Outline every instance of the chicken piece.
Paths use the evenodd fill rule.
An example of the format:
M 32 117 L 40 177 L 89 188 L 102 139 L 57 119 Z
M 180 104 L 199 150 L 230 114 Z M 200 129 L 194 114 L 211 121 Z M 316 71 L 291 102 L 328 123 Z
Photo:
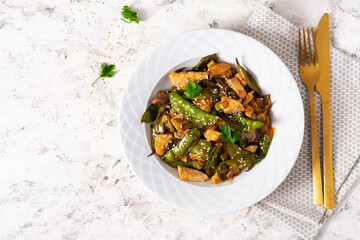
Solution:
M 205 129 L 203 133 L 204 137 L 209 141 L 217 141 L 221 140 L 221 136 L 222 134 L 214 129 L 216 129 L 216 126 L 208 126 L 206 127 L 205 128 Z
M 185 162 L 188 162 L 189 160 L 189 156 L 187 155 L 183 157 L 182 156 L 181 161 Z
M 223 107 L 219 109 L 222 110 L 226 113 L 232 113 L 244 111 L 244 107 L 243 106 L 239 100 L 236 100 L 230 97 L 223 96 L 221 99 L 221 102 L 218 102 L 217 105 L 220 103 L 222 106 Z
M 186 130 L 182 130 L 178 131 L 175 137 L 178 139 L 182 139 L 184 136 L 189 130 L 190 129 L 184 129 Z
M 247 105 L 253 100 L 254 96 L 254 90 L 253 90 L 248 93 L 247 94 L 242 104 L 243 104 L 243 106 Z
M 244 107 L 245 113 L 245 115 L 251 119 L 256 120 L 254 119 L 255 117 L 254 110 L 251 106 L 247 105 Z
M 255 153 L 258 147 L 257 145 L 249 145 L 244 149 L 253 153 Z
M 220 126 L 222 124 L 226 124 L 226 123 L 223 119 L 219 119 L 216 123 L 217 126 Z
M 172 118 L 176 116 L 177 115 L 179 114 L 175 111 L 175 109 L 174 108 L 170 108 L 169 112 L 169 116 Z
M 193 72 L 189 71 L 191 72 L 181 72 L 177 73 L 175 72 L 171 72 L 169 75 L 169 77 L 172 83 L 172 85 L 180 89 L 185 89 L 186 86 L 188 82 L 198 82 L 204 80 L 208 80 L 209 78 L 209 73 L 207 72 Z
M 236 73 L 235 76 L 236 77 L 238 78 L 242 86 L 245 87 L 247 83 L 246 82 L 243 78 L 241 74 L 242 73 Z
M 212 177 L 210 181 L 211 184 L 217 184 L 222 182 L 222 181 L 218 176 L 216 172 Z
M 151 104 L 157 105 L 160 104 L 165 104 L 169 102 L 169 93 L 165 91 L 158 91 L 157 95 L 151 102 Z
M 189 157 L 194 160 L 199 161 L 205 161 L 205 160 L 193 153 L 189 153 Z
M 172 140 L 173 136 L 172 134 L 158 134 L 155 139 L 155 152 L 159 155 L 164 155 L 166 152 L 167 148 L 169 144 Z
M 259 138 L 259 132 L 256 130 L 255 130 L 251 132 L 247 132 L 241 133 L 241 139 L 243 140 L 247 138 L 249 142 L 253 142 Z
M 206 174 L 194 169 L 189 168 L 178 165 L 178 173 L 181 180 L 192 181 L 199 182 L 203 182 L 209 180 L 209 178 Z
M 232 88 L 235 93 L 240 99 L 244 99 L 246 95 L 246 92 L 244 88 L 240 82 L 238 78 L 233 78 L 229 79 L 226 79 L 226 83 Z
M 206 99 L 197 99 L 193 100 L 193 104 L 197 107 L 204 111 L 209 112 L 210 112 L 213 106 L 214 106 L 214 102 L 213 102 L 212 98 L 208 98 Z
M 210 79 L 216 76 L 227 78 L 228 78 L 232 77 L 232 73 L 231 68 L 228 64 L 224 63 L 217 63 L 212 65 L 208 68 L 209 76 Z
M 229 169 L 229 171 L 227 175 L 227 179 L 232 182 L 233 178 L 234 177 L 240 174 L 241 172 L 242 171 L 238 168 L 230 166 Z
M 182 133 L 185 129 L 189 129 L 193 124 L 182 116 L 183 115 L 177 114 L 175 117 L 171 118 L 171 122 L 175 128 L 179 133 Z

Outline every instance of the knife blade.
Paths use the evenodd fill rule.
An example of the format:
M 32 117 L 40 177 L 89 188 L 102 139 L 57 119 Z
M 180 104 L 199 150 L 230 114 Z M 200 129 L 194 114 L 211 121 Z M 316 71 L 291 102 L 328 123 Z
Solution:
M 334 208 L 334 192 L 333 177 L 332 154 L 331 124 L 331 112 L 330 89 L 330 51 L 329 28 L 329 14 L 325 13 L 322 17 L 320 21 L 317 29 L 316 38 L 316 45 L 318 57 L 320 68 L 320 75 L 319 80 L 316 86 L 316 91 L 320 93 L 322 102 L 323 124 L 323 159 L 324 181 L 324 206 L 326 209 L 330 209 Z

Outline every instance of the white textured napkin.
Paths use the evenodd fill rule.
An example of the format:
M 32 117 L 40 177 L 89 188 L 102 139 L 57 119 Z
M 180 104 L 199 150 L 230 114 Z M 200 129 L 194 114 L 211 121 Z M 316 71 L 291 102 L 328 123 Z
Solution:
M 276 53 L 290 70 L 299 88 L 304 103 L 305 121 L 305 132 L 301 150 L 294 167 L 283 183 L 268 197 L 256 205 L 270 217 L 281 221 L 305 239 L 312 239 L 317 235 L 324 222 L 334 210 L 326 210 L 321 205 L 317 207 L 313 205 L 311 152 L 311 139 L 308 96 L 307 89 L 300 79 L 298 63 L 298 27 L 264 6 L 260 6 L 252 15 L 242 31 L 243 33 L 252 37 L 263 43 Z M 360 62 L 331 47 L 330 53 L 331 71 L 332 136 L 335 195 L 335 208 L 339 205 L 345 194 L 360 176 L 359 154 L 360 150 L 360 110 L 360 103 L 358 94 L 360 93 Z M 322 136 L 321 97 L 316 93 L 315 100 L 319 135 L 320 155 L 322 159 Z

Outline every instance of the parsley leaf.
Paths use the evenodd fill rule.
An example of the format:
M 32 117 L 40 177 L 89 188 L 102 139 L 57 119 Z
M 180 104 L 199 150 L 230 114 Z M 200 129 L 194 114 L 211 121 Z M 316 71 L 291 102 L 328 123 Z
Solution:
M 184 93 L 186 97 L 191 98 L 191 99 L 194 98 L 199 95 L 202 90 L 202 88 L 198 83 L 194 82 L 191 82 L 187 83 Z
M 130 7 L 126 5 L 124 5 L 122 9 L 121 15 L 124 17 L 120 19 L 127 23 L 130 23 L 134 21 L 134 23 L 135 21 L 138 25 L 139 23 L 138 17 L 136 12 L 132 11 Z M 126 21 L 127 20 L 129 21 Z
M 241 139 L 241 133 L 239 129 L 238 129 L 234 132 L 233 137 L 231 133 L 231 129 L 228 125 L 224 124 L 220 124 L 220 129 L 222 134 L 221 137 L 223 141 L 234 143 L 239 140 Z
M 102 65 L 101 63 L 100 70 L 100 75 L 91 85 L 95 84 L 100 78 L 105 77 L 109 78 L 113 76 L 115 74 L 113 70 L 114 70 L 115 66 L 116 65 L 109 65 L 105 63 L 103 63 Z

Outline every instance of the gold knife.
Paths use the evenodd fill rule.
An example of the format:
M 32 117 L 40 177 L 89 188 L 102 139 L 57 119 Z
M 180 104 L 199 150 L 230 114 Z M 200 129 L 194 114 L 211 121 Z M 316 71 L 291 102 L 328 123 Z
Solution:
M 320 93 L 322 101 L 323 125 L 323 159 L 324 181 L 324 206 L 326 209 L 330 209 L 334 208 L 334 192 L 333 177 L 332 154 L 331 122 L 331 113 L 330 90 L 330 52 L 329 29 L 329 14 L 325 13 L 322 17 L 320 21 L 317 29 L 316 38 L 316 42 L 318 57 L 320 68 L 320 75 L 319 80 L 316 86 L 316 91 Z

